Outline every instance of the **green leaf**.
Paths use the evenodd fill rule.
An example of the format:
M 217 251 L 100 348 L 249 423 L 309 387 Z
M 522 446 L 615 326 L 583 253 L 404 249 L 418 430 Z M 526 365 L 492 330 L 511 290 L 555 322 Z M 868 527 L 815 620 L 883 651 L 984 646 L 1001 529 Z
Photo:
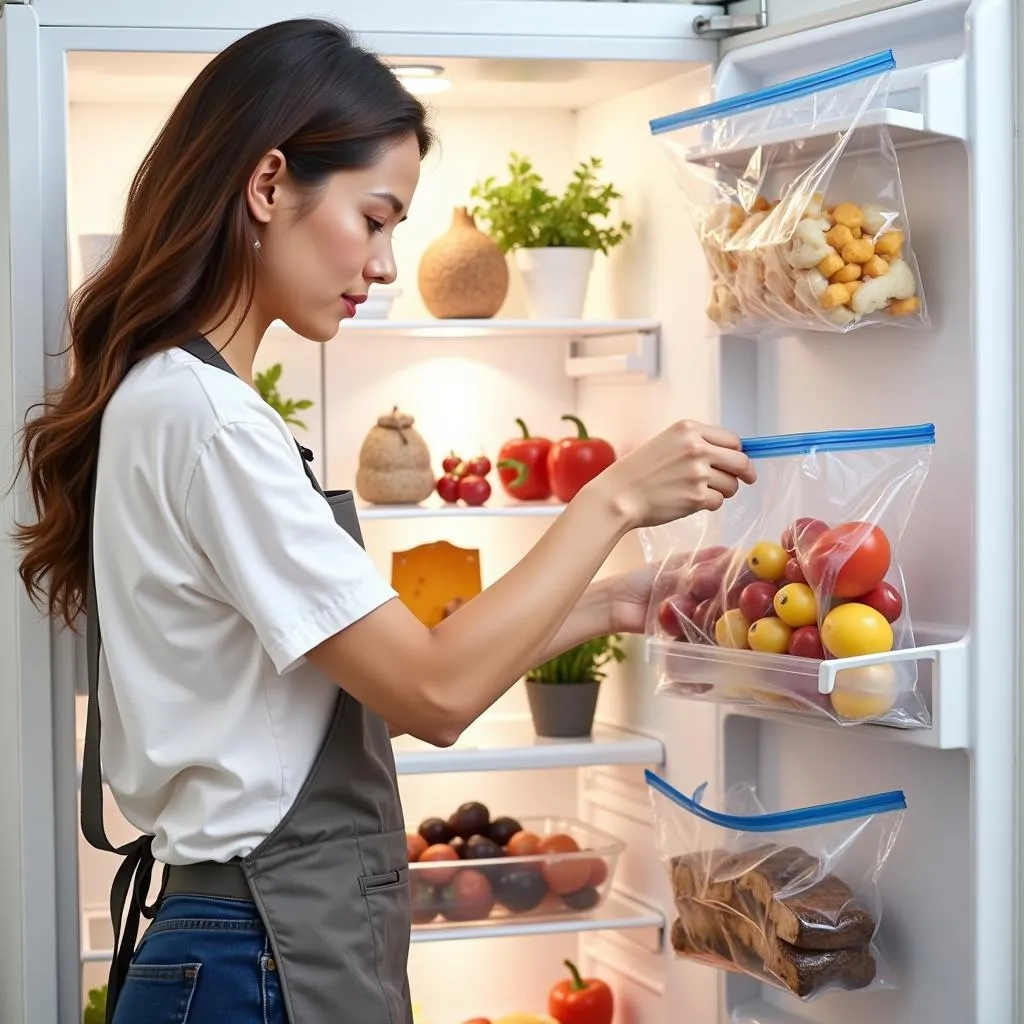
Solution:
M 610 662 L 620 663 L 627 656 L 619 644 L 622 636 L 615 634 L 586 641 L 558 655 L 529 671 L 526 676 L 527 681 L 551 684 L 568 684 L 603 680 L 607 673 L 604 667 Z
M 89 990 L 86 1005 L 83 1016 L 83 1024 L 104 1024 L 106 1013 L 106 1006 L 107 986 L 105 985 L 100 988 Z
M 314 403 L 308 399 L 293 400 L 282 398 L 276 386 L 281 377 L 283 368 L 281 363 L 277 363 L 263 371 L 254 374 L 254 384 L 262 399 L 269 405 L 274 408 L 285 422 L 306 429 L 306 424 L 293 416 L 294 412 L 312 407 Z

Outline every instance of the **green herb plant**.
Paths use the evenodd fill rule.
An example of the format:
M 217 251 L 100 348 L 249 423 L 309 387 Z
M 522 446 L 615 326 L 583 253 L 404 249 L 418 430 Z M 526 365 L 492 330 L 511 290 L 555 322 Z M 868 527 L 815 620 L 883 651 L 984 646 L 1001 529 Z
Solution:
M 278 363 L 265 370 L 254 375 L 254 383 L 259 394 L 271 407 L 275 409 L 286 423 L 306 429 L 306 424 L 300 419 L 296 417 L 295 413 L 312 407 L 313 402 L 307 399 L 293 400 L 282 398 L 278 390 L 278 385 L 282 372 L 282 364 Z
M 104 1024 L 106 1012 L 107 985 L 101 987 L 90 989 L 88 993 L 88 1002 L 84 1009 L 83 1024 Z
M 499 184 L 493 176 L 473 186 L 469 196 L 478 202 L 472 209 L 473 216 L 487 223 L 488 233 L 504 252 L 525 248 L 558 247 L 588 248 L 605 253 L 622 242 L 633 228 L 626 220 L 618 224 L 600 223 L 609 217 L 613 201 L 622 197 L 612 185 L 599 183 L 597 174 L 603 164 L 598 158 L 582 161 L 575 170 L 562 196 L 556 196 L 545 187 L 542 178 L 534 169 L 530 159 L 513 152 L 508 163 L 509 181 Z
M 586 641 L 550 659 L 528 672 L 525 677 L 527 681 L 548 684 L 568 684 L 588 682 L 600 682 L 607 674 L 606 668 L 609 664 L 622 662 L 627 656 L 619 644 L 622 638 L 618 633 Z

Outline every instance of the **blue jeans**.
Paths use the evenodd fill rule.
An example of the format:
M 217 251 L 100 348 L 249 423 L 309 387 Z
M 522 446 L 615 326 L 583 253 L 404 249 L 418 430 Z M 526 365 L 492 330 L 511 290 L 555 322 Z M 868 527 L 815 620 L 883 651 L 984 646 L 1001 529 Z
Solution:
M 267 936 L 254 903 L 248 901 L 175 895 L 167 898 L 139 944 L 115 1010 L 114 1024 L 287 1024 L 276 964 L 271 954 Z

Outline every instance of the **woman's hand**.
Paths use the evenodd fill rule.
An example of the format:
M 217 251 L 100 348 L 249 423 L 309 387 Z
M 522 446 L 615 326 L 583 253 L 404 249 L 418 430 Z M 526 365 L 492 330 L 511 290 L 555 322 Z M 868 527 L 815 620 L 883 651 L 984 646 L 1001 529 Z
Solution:
M 637 569 L 605 578 L 594 586 L 602 588 L 607 606 L 608 632 L 613 633 L 641 634 L 645 632 L 652 592 L 659 566 L 647 565 Z
M 615 462 L 583 489 L 592 489 L 620 510 L 631 527 L 654 526 L 684 517 L 701 510 L 718 510 L 726 499 L 735 495 L 741 482 L 752 483 L 757 477 L 751 461 L 740 449 L 740 438 L 726 429 L 683 419 Z

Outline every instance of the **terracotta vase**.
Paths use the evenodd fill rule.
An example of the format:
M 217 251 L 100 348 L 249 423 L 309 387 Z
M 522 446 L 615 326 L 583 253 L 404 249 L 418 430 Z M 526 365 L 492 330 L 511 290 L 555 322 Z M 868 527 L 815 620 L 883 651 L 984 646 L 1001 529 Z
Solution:
M 496 243 L 477 228 L 472 216 L 465 207 L 455 208 L 450 229 L 427 247 L 419 264 L 418 286 L 425 305 L 432 315 L 441 319 L 480 319 L 493 317 L 501 308 L 508 290 L 509 274 L 505 257 Z

